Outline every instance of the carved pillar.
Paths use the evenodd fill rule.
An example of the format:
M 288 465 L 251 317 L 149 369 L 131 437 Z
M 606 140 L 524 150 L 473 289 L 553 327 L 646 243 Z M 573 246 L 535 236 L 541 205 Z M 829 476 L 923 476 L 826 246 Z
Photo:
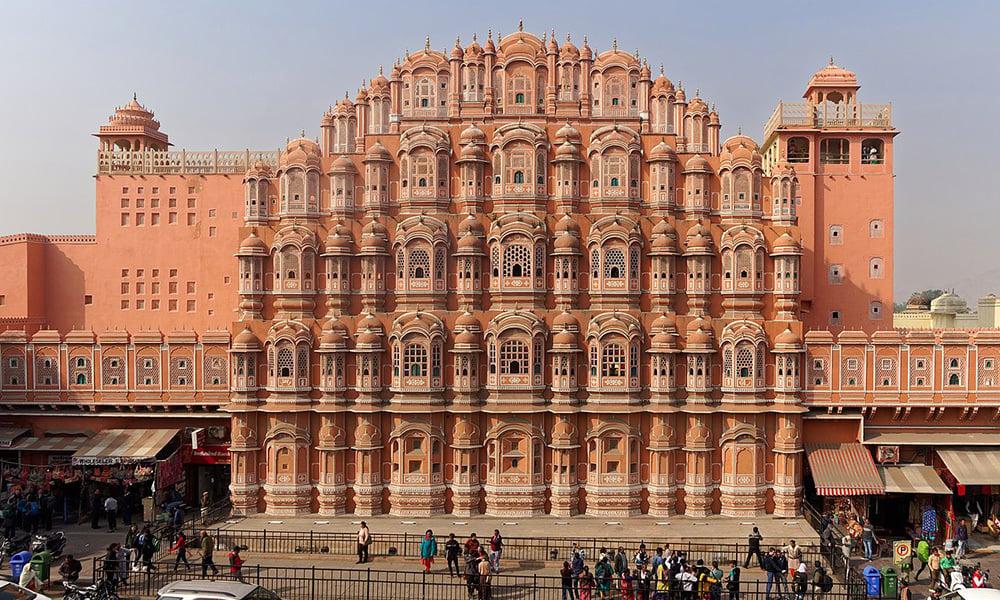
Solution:
M 383 513 L 383 485 L 381 475 L 381 457 L 382 443 L 380 429 L 365 417 L 361 417 L 354 435 L 355 465 L 355 478 L 352 486 L 354 494 L 355 508 L 355 514 L 362 516 L 371 516 Z
M 457 516 L 471 516 L 480 514 L 481 483 L 479 472 L 479 449 L 481 445 L 479 430 L 467 415 L 457 417 L 452 433 L 452 442 L 451 447 L 454 454 L 454 462 L 456 469 L 452 477 L 451 485 L 453 506 L 452 513 Z
M 341 415 L 331 415 L 322 415 L 322 424 L 319 431 L 319 443 L 317 447 L 319 466 L 319 476 L 316 486 L 318 493 L 319 514 L 327 516 L 335 516 L 344 514 L 346 502 L 345 453 L 348 447 L 346 443 L 347 436 L 345 430 L 337 423 L 342 419 Z
M 688 415 L 688 426 L 684 450 L 686 454 L 686 467 L 684 487 L 685 493 L 685 515 L 699 517 L 708 516 L 711 512 L 712 497 L 711 460 L 711 455 L 714 449 L 711 429 L 708 424 L 710 415 L 700 413 Z
M 774 493 L 774 516 L 779 517 L 791 517 L 800 515 L 803 490 L 802 481 L 802 462 L 803 458 L 802 435 L 802 418 L 800 414 L 777 414 L 776 419 L 776 430 L 774 446 L 774 480 L 772 485 Z
M 674 515 L 676 510 L 676 494 L 677 490 L 675 472 L 676 450 L 678 449 L 675 430 L 669 423 L 671 417 L 664 415 L 654 416 L 653 425 L 650 431 L 649 449 L 650 455 L 650 477 L 647 487 L 648 493 L 649 515 L 655 517 L 666 517 Z
M 230 495 L 234 514 L 247 516 L 258 513 L 260 488 L 257 477 L 258 454 L 259 448 L 256 426 L 256 413 L 241 412 L 232 414 L 232 441 L 230 446 L 231 458 L 231 472 Z

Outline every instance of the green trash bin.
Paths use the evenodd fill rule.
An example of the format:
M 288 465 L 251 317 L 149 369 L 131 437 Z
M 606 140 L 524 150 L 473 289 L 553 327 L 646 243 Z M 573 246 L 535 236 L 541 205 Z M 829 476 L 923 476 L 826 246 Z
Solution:
M 891 566 L 886 566 L 881 570 L 882 578 L 882 598 L 897 598 L 899 593 L 898 576 L 896 569 Z
M 52 554 L 48 551 L 43 551 L 32 556 L 30 563 L 38 577 L 43 581 L 48 581 L 50 577 L 50 569 L 52 561 Z

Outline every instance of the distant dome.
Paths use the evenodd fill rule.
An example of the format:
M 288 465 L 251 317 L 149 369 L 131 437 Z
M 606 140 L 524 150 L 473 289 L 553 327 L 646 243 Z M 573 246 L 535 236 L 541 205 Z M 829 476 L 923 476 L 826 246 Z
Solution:
M 314 141 L 304 137 L 300 137 L 288 143 L 285 150 L 280 159 L 280 167 L 284 168 L 292 166 L 315 167 L 320 167 L 321 163 L 321 151 L 319 145 Z
M 567 142 L 574 143 L 579 143 L 582 139 L 579 130 L 567 123 L 556 132 L 555 139 L 556 143 L 563 143 Z
M 954 293 L 946 292 L 930 302 L 930 310 L 932 313 L 951 314 L 955 314 L 969 312 L 966 301 Z
M 909 298 L 906 305 L 906 311 L 913 312 L 920 312 L 929 311 L 931 303 L 923 293 L 915 292 Z
M 460 141 L 462 144 L 475 143 L 485 143 L 486 139 L 485 133 L 475 124 L 471 124 L 461 132 Z
M 258 235 L 254 232 L 251 232 L 248 237 L 244 239 L 240 246 L 241 253 L 248 253 L 257 254 L 259 253 L 268 254 L 268 247 Z
M 712 172 L 713 170 L 707 160 L 697 153 L 696 155 L 690 158 L 685 165 L 684 172 Z
M 380 142 L 376 141 L 368 151 L 366 152 L 364 160 L 366 162 L 372 161 L 387 162 L 392 162 L 392 157 L 388 149 Z
M 829 64 L 814 74 L 809 81 L 809 87 L 825 87 L 848 86 L 852 87 L 857 85 L 857 79 L 855 73 L 834 64 L 831 57 Z
M 653 147 L 649 154 L 648 159 L 650 162 L 657 161 L 676 161 L 676 154 L 673 148 L 662 140 L 660 143 Z

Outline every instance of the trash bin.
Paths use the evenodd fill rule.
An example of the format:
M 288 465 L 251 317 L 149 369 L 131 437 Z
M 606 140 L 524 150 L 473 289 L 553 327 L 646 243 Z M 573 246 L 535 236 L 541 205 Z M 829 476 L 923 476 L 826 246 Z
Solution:
M 882 596 L 890 598 L 896 598 L 898 591 L 898 572 L 891 566 L 886 566 L 881 570 L 882 580 Z
M 877 568 L 872 566 L 867 566 L 863 571 L 863 577 L 866 583 L 866 592 L 868 597 L 879 597 L 881 594 L 881 574 Z
M 48 551 L 41 551 L 30 558 L 30 563 L 41 581 L 48 581 L 49 579 L 50 568 L 52 561 L 52 554 Z
M 29 551 L 23 551 L 11 556 L 10 561 L 9 559 L 13 577 L 15 581 L 19 579 L 23 570 L 25 565 L 30 561 L 32 556 Z

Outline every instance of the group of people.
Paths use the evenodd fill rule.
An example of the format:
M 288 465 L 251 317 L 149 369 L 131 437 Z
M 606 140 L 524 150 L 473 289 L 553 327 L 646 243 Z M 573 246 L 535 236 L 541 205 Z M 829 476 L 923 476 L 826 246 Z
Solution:
M 3 536 L 7 538 L 14 538 L 18 529 L 30 534 L 34 534 L 42 530 L 51 531 L 53 518 L 58 504 L 56 496 L 46 489 L 38 490 L 33 488 L 23 491 L 19 488 L 15 488 L 10 494 L 0 510 L 2 518 Z
M 929 569 L 929 590 L 933 592 L 946 591 L 951 584 L 953 572 L 962 573 L 962 569 L 957 561 L 963 557 L 966 550 L 959 544 L 960 553 L 951 549 L 931 546 L 928 540 L 922 539 L 916 543 L 915 554 L 920 566 L 913 575 L 914 581 L 918 581 L 925 569 Z M 978 563 L 967 570 L 968 578 L 963 574 L 963 584 L 968 587 L 978 588 L 987 587 L 988 583 L 988 573 Z

